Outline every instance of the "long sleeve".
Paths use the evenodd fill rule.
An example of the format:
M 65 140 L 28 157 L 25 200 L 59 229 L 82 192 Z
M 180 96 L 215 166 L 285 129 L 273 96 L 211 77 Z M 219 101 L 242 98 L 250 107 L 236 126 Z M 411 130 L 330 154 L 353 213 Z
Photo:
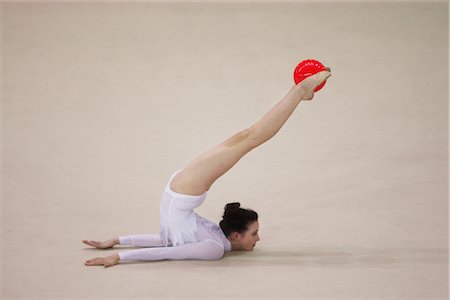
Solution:
M 223 257 L 224 253 L 224 247 L 217 242 L 211 239 L 207 239 L 199 242 L 185 244 L 173 247 L 165 247 L 141 249 L 128 251 L 119 253 L 120 260 L 148 260 L 152 261 L 157 260 L 164 260 L 168 259 L 173 260 L 194 259 L 205 260 L 217 260 Z
M 133 235 L 123 236 L 119 237 L 119 241 L 121 245 L 130 245 L 144 247 L 159 247 L 164 246 L 163 239 L 159 236 L 161 235 L 138 234 L 140 235 Z

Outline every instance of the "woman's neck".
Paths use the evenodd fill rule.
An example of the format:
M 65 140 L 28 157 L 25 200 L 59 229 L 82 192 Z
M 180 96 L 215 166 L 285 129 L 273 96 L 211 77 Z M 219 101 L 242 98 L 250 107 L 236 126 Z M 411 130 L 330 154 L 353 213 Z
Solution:
M 241 249 L 239 245 L 234 241 L 228 238 L 229 241 L 231 245 L 231 251 L 240 251 Z

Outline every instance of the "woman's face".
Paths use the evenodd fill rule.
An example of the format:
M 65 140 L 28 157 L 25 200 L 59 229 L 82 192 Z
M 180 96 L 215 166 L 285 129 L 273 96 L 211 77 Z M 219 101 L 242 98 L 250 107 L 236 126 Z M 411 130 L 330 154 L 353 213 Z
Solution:
M 258 241 L 260 240 L 258 232 L 259 228 L 259 224 L 258 221 L 257 221 L 250 223 L 248 226 L 248 230 L 242 234 L 238 233 L 239 239 L 238 237 L 238 242 L 240 246 L 241 249 L 247 251 L 252 251 Z

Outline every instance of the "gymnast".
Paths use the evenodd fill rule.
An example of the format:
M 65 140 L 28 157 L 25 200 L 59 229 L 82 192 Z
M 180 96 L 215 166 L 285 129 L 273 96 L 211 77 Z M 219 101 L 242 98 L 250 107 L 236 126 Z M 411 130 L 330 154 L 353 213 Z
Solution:
M 98 257 L 85 261 L 85 266 L 98 266 L 111 267 L 123 261 L 138 260 L 142 261 L 194 259 L 203 260 L 217 260 L 222 258 L 225 252 L 236 251 L 252 251 L 259 239 L 259 231 L 258 214 L 253 210 L 241 208 L 238 202 L 226 204 L 224 211 L 223 218 L 218 225 L 196 214 L 193 209 L 201 205 L 206 198 L 207 192 L 215 181 L 229 170 L 245 155 L 270 139 L 279 131 L 302 100 L 313 100 L 315 88 L 331 76 L 331 70 L 327 69 L 309 77 L 292 87 L 284 98 L 283 98 L 259 120 L 251 126 L 236 133 L 226 140 L 203 153 L 191 161 L 183 168 L 173 173 L 164 190 L 160 205 L 160 234 L 147 234 L 123 236 L 104 241 L 85 240 L 81 242 L 98 249 L 106 249 L 111 248 L 118 244 L 123 245 L 132 245 L 146 248 L 126 251 L 102 258 Z

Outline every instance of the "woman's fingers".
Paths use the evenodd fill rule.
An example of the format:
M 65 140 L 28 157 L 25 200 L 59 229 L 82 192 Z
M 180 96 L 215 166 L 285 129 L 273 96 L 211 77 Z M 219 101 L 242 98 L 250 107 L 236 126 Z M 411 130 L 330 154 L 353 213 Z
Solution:
M 98 257 L 97 258 L 91 259 L 85 262 L 85 265 L 88 266 L 92 266 L 103 265 L 104 263 L 103 264 L 103 259 Z
M 87 245 L 91 246 L 93 245 L 89 242 L 91 241 L 85 240 L 83 240 L 82 242 Z
M 82 241 L 83 243 L 96 248 L 101 249 L 105 248 L 102 244 L 102 243 L 98 241 L 88 240 L 84 240 Z
M 91 240 L 84 240 L 82 241 L 83 243 L 96 248 L 99 249 L 105 249 L 112 248 L 116 243 L 113 238 L 110 240 L 104 242 Z
M 88 240 L 83 240 L 83 244 L 84 243 L 90 246 L 96 247 L 96 245 L 94 241 Z

